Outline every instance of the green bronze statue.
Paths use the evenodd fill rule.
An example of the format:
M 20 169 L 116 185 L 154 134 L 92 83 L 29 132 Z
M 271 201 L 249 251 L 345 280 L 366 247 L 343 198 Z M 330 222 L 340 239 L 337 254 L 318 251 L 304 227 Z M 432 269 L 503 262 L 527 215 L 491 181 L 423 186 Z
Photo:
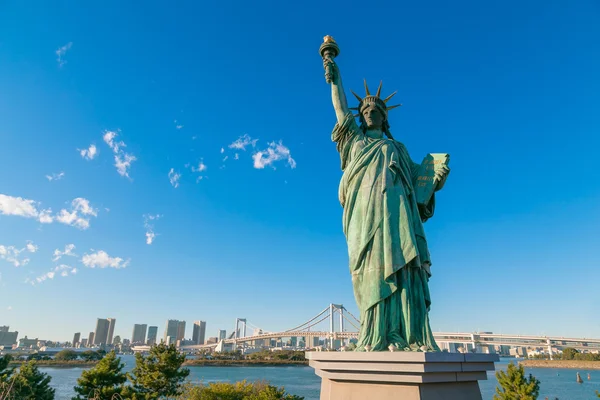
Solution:
M 337 120 L 332 136 L 341 158 L 342 177 L 339 188 L 339 199 L 343 208 L 343 230 L 347 240 L 350 272 L 361 321 L 356 351 L 439 351 L 431 330 L 428 315 L 431 302 L 428 284 L 431 262 L 423 223 L 434 214 L 435 197 L 433 193 L 443 187 L 449 172 L 447 154 L 428 155 L 422 165 L 413 162 L 404 145 L 393 138 L 388 121 L 388 110 L 397 107 L 386 104 L 395 93 L 385 99 L 381 99 L 381 83 L 375 95 L 371 94 L 365 81 L 366 96 L 362 98 L 352 91 L 358 100 L 357 115 L 353 115 L 346 99 L 339 70 L 334 60 L 340 51 L 332 37 L 326 36 L 320 50 L 324 65 L 327 82 L 331 84 L 332 98 Z M 418 191 L 426 192 L 430 188 L 430 194 L 421 196 Z

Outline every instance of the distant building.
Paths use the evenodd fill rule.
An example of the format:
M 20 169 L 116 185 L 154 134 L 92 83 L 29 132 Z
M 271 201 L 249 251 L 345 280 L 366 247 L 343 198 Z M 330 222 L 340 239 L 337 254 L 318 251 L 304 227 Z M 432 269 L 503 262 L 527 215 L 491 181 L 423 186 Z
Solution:
M 88 336 L 87 342 L 87 346 L 90 347 L 92 347 L 94 343 L 95 334 L 94 332 L 90 332 Z
M 209 337 L 206 343 L 207 344 L 213 344 L 218 343 L 218 338 L 216 337 Z
M 9 326 L 0 326 L 0 347 L 8 346 L 12 346 L 16 344 L 17 343 L 18 331 L 13 332 L 9 332 Z
M 38 348 L 38 338 L 33 339 L 29 339 L 26 335 L 23 339 L 19 339 L 19 348 L 24 348 L 29 349 L 34 348 Z
M 96 345 L 106 345 L 108 336 L 109 327 L 109 323 L 108 319 L 98 318 L 94 335 L 93 343 Z
M 146 338 L 147 324 L 134 324 L 134 326 L 132 336 L 131 343 L 136 344 L 144 344 L 146 340 Z
M 77 347 L 77 345 L 80 341 L 80 338 L 81 334 L 82 333 L 78 332 L 74 334 L 72 345 L 73 347 Z
M 156 326 L 150 326 L 148 329 L 147 345 L 152 345 L 156 344 L 157 340 L 157 335 L 158 327 Z
M 193 344 L 197 345 L 204 344 L 205 339 L 206 323 L 205 321 L 195 321 L 193 327 L 193 331 L 192 340 Z
M 180 321 L 178 325 L 177 334 L 176 340 L 183 340 L 185 336 L 186 321 Z
M 108 331 L 107 339 L 106 343 L 108 344 L 112 344 L 113 342 L 113 337 L 116 320 L 115 318 L 109 318 L 107 319 L 109 324 Z
M 219 330 L 219 335 L 218 337 L 219 341 L 221 340 L 225 340 L 226 338 L 226 330 Z
M 174 344 L 178 338 L 178 336 L 180 321 L 178 320 L 167 320 L 167 322 L 164 335 L 164 341 L 165 343 L 172 343 Z M 170 342 L 167 339 L 170 337 Z
M 81 347 L 86 347 L 88 342 L 88 339 L 87 338 L 83 338 L 82 340 L 81 338 Z

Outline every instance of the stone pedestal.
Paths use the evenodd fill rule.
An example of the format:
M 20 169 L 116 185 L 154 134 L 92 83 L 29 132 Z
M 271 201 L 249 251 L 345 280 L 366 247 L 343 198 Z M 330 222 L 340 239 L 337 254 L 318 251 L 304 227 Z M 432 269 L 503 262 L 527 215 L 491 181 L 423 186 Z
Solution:
M 478 381 L 487 379 L 487 371 L 494 371 L 494 362 L 499 360 L 498 355 L 480 354 L 404 352 L 306 352 L 309 364 L 322 379 L 320 400 L 364 400 L 368 399 L 387 400 L 482 400 Z

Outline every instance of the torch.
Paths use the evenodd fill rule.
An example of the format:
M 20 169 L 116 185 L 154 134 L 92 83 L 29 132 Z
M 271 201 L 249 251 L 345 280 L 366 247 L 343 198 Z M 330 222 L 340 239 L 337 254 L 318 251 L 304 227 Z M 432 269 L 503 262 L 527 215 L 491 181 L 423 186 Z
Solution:
M 328 35 L 324 37 L 324 41 L 321 45 L 319 51 L 324 61 L 328 61 L 333 63 L 333 59 L 339 55 L 340 51 L 338 46 L 332 36 Z M 333 83 L 333 73 L 332 66 L 326 63 L 325 70 L 325 77 L 327 83 Z

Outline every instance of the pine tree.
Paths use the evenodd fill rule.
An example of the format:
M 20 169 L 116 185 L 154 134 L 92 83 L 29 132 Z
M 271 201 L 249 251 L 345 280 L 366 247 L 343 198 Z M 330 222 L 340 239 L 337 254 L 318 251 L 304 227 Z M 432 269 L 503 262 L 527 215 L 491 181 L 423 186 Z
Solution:
M 136 394 L 136 399 L 148 400 L 181 395 L 182 384 L 190 372 L 189 369 L 180 368 L 185 360 L 185 355 L 178 352 L 174 345 L 167 346 L 162 343 L 151 348 L 149 355 L 145 357 L 139 353 L 136 354 L 136 366 L 128 376 L 133 385 L 133 389 Z
M 126 374 L 122 372 L 124 365 L 113 350 L 105 355 L 94 368 L 84 371 L 81 376 L 77 381 L 78 385 L 73 388 L 78 395 L 71 400 L 84 400 L 95 397 L 102 399 L 111 399 L 114 394 L 121 394 L 124 389 L 124 384 L 127 379 Z
M 35 361 L 28 361 L 20 366 L 19 370 L 11 379 L 12 387 L 10 392 L 6 398 L 6 400 L 53 400 L 55 397 L 55 389 L 51 388 L 49 384 L 51 380 L 51 378 L 48 374 L 40 372 Z
M 536 400 L 539 394 L 539 387 L 540 381 L 538 380 L 530 374 L 528 380 L 525 376 L 524 367 L 521 365 L 517 366 L 511 362 L 508 366 L 507 371 L 505 372 L 501 370 L 496 373 L 496 377 L 500 386 L 496 388 L 496 393 L 493 398 L 495 400 Z

